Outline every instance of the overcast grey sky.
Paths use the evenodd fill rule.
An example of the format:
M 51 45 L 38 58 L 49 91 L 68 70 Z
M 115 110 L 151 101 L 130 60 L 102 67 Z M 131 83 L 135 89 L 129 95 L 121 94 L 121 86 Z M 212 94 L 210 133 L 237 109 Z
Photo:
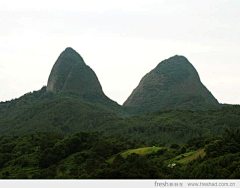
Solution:
M 85 61 L 96 73 L 103 88 L 104 93 L 113 100 L 121 104 L 125 101 L 144 75 L 157 66 L 161 61 L 177 54 L 185 56 L 197 70 L 203 83 L 221 103 L 240 104 L 240 13 L 240 0 L 182 0 L 129 0 L 113 1 L 107 0 L 69 1 L 45 0 L 40 1 L 20 0 L 0 1 L 0 22 L 1 26 L 0 33 L 0 101 L 11 100 L 31 91 L 38 90 L 46 83 L 52 67 L 59 55 L 67 47 L 72 47 L 82 56 Z

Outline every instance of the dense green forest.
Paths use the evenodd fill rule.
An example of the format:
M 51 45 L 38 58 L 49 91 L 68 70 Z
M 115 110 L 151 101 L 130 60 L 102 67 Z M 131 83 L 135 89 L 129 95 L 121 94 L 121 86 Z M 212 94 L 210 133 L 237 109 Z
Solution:
M 178 109 L 163 111 L 158 111 L 141 115 L 132 115 L 124 108 L 107 103 L 96 96 L 92 98 L 81 96 L 73 92 L 55 94 L 47 91 L 45 86 L 41 90 L 26 94 L 18 99 L 0 103 L 0 178 L 21 179 L 27 178 L 42 179 L 63 179 L 89 178 L 93 179 L 112 178 L 116 179 L 121 178 L 137 179 L 142 178 L 217 178 L 239 178 L 240 160 L 240 133 L 239 129 L 240 115 L 240 105 L 223 105 L 219 108 L 212 110 L 200 110 Z
M 153 178 L 175 179 L 182 178 L 186 179 L 191 178 L 204 178 L 208 179 L 223 178 L 240 178 L 240 130 L 232 131 L 226 130 L 221 136 L 213 137 L 200 137 L 189 140 L 183 145 L 173 144 L 169 147 L 157 147 L 156 149 L 149 145 L 127 141 L 127 139 L 123 138 L 106 137 L 96 132 L 83 132 L 75 133 L 68 137 L 55 133 L 35 133 L 22 136 L 0 136 L 0 178 L 21 179 L 29 178 L 38 179 L 49 179 L 60 178 L 71 179 L 82 178 L 101 179 L 106 178 L 111 179 L 128 178 L 132 179 Z M 133 151 L 145 150 L 143 149 L 153 148 L 150 153 L 138 153 Z M 136 150 L 131 150 L 135 148 L 140 148 Z M 126 155 L 127 151 L 131 151 Z
M 158 143 L 159 146 L 169 145 L 175 142 L 180 144 L 184 144 L 188 140 L 195 137 L 208 136 L 215 136 L 220 135 L 225 129 L 234 130 L 239 129 L 240 115 L 240 105 L 222 105 L 221 108 L 213 110 L 191 110 L 177 109 L 173 110 L 152 112 L 144 115 L 133 115 L 129 114 L 123 109 L 109 107 L 108 105 L 95 98 L 96 102 L 88 102 L 74 92 L 54 94 L 50 92 L 46 92 L 46 87 L 43 87 L 41 90 L 26 94 L 20 98 L 10 101 L 0 103 L 0 135 L 18 135 L 37 132 L 55 132 L 67 136 L 75 132 L 84 131 L 97 131 L 106 136 L 112 136 L 117 137 L 122 136 L 132 141 L 147 143 Z

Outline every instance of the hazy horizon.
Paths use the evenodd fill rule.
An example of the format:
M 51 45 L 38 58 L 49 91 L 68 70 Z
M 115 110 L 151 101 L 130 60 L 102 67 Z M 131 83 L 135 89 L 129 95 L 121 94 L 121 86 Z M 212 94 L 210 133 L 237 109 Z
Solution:
M 47 82 L 51 69 L 61 52 L 67 47 L 72 47 L 82 56 L 86 64 L 94 70 L 102 86 L 104 93 L 110 98 L 120 104 L 124 102 L 139 83 L 142 77 L 157 66 L 160 62 L 175 55 L 182 55 L 186 57 L 199 73 L 202 82 L 220 103 L 240 104 L 240 76 L 239 72 L 240 68 L 240 44 L 240 26 L 238 22 L 240 2 L 236 0 L 228 1 L 219 0 L 207 1 L 194 1 L 187 0 L 180 3 L 176 0 L 166 1 L 162 0 L 112 2 L 108 0 L 98 1 L 70 1 L 66 4 L 58 1 L 48 1 L 34 2 L 27 0 L 19 2 L 15 0 L 0 3 L 1 28 L 0 35 L 0 75 L 1 81 L 0 102 L 17 98 L 26 93 L 41 89 Z

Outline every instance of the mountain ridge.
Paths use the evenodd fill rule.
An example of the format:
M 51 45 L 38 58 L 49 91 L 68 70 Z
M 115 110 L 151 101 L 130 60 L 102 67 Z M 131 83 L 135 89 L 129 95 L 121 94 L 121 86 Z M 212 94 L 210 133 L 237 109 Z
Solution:
M 176 65 L 180 63 L 174 59 L 178 58 L 182 59 L 189 69 L 195 71 L 178 71 L 187 67 L 169 66 L 164 68 L 160 67 L 169 61 L 165 60 L 149 73 L 143 77 L 141 83 L 146 79 L 150 78 L 150 82 L 143 86 L 143 91 L 147 90 L 146 96 L 141 96 L 145 103 L 137 102 L 134 107 L 122 106 L 108 98 L 103 92 L 100 84 L 94 71 L 86 65 L 82 57 L 76 51 L 71 48 L 67 48 L 60 55 L 54 65 L 49 78 L 48 86 L 43 87 L 41 90 L 26 94 L 19 98 L 11 101 L 0 103 L 0 129 L 1 127 L 0 135 L 5 134 L 20 134 L 37 131 L 50 131 L 59 132 L 67 135 L 77 131 L 87 131 L 98 130 L 102 132 L 112 133 L 131 134 L 136 131 L 144 132 L 143 128 L 140 127 L 139 123 L 131 129 L 132 124 L 124 120 L 130 116 L 139 115 L 138 120 L 142 114 L 154 113 L 159 111 L 172 110 L 176 109 L 176 106 L 184 109 L 197 110 L 196 104 L 200 104 L 201 109 L 209 109 L 208 104 L 203 101 L 204 97 L 179 92 L 182 90 L 182 81 L 188 77 L 200 81 L 199 76 L 193 66 L 189 63 L 187 59 L 183 57 L 175 56 L 173 59 L 172 65 Z M 94 85 L 87 79 L 93 77 L 93 81 L 99 86 L 97 92 L 94 92 Z M 57 75 L 56 78 L 61 78 L 52 82 L 51 75 Z M 151 127 L 144 121 L 140 123 L 145 126 Z M 162 93 L 157 92 L 159 89 L 167 89 Z M 170 79 L 169 74 L 175 75 L 174 79 Z M 168 108 L 158 108 L 162 106 L 166 104 Z M 160 96 L 160 100 L 156 102 L 154 100 Z M 77 77 L 71 77 L 70 74 L 77 75 Z M 218 104 L 214 97 L 212 100 Z M 123 128 L 123 132 L 118 130 Z M 179 88 L 175 86 L 180 84 Z M 164 127 L 159 130 L 165 130 Z M 85 68 L 88 71 L 84 72 Z M 179 91 L 177 96 L 176 91 Z M 69 71 L 63 72 L 67 69 Z M 173 72 L 168 70 L 174 70 Z

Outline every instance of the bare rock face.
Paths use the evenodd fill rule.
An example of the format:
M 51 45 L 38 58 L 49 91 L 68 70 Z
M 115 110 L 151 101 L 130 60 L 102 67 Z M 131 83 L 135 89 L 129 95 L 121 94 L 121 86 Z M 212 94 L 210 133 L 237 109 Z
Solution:
M 122 106 L 131 109 L 132 112 L 137 113 L 141 113 L 150 112 L 158 110 L 164 110 L 180 108 L 193 109 L 209 109 L 215 107 L 219 105 L 218 101 L 215 98 L 201 82 L 198 74 L 196 70 L 193 66 L 184 56 L 175 56 L 170 58 L 159 63 L 158 66 L 143 77 L 136 89 L 134 89 L 132 93 Z
M 72 91 L 76 92 L 80 94 L 87 94 L 91 93 L 103 95 L 102 87 L 101 86 L 96 75 L 92 69 L 88 66 L 85 63 L 83 59 L 76 51 L 71 48 L 66 48 L 61 54 L 58 58 L 51 71 L 48 81 L 47 87 L 47 91 L 54 92 L 54 93 Z

